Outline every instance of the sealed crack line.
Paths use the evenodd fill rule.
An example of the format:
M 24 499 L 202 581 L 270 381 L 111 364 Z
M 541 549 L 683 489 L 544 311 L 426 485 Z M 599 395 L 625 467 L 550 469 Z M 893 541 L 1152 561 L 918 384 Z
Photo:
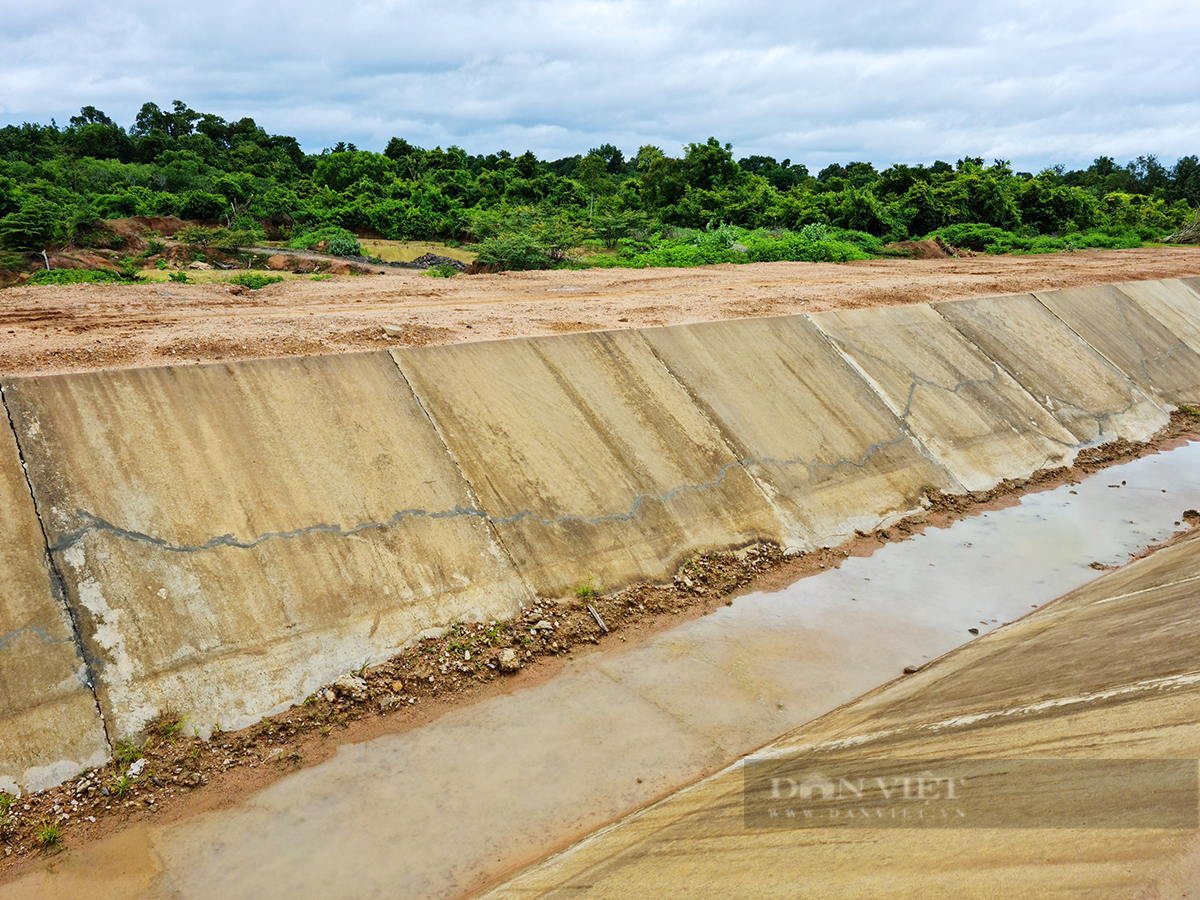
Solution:
M 1052 401 L 1062 408 L 1073 410 L 1081 414 L 1081 418 L 1090 418 L 1096 423 L 1098 430 L 1097 437 L 1091 441 L 1081 441 L 1074 447 L 1081 450 L 1102 444 L 1106 433 L 1105 427 L 1110 419 L 1126 414 L 1139 404 L 1138 395 L 1151 404 L 1158 405 L 1139 387 L 1134 378 L 1110 360 L 1052 310 L 1035 294 L 1029 295 L 1080 342 L 1100 359 L 1101 363 L 1106 366 L 1124 382 L 1128 402 L 1123 408 L 1099 412 L 1087 409 L 1072 401 L 1056 395 L 1043 395 L 1046 402 L 1042 403 L 1034 392 L 1028 388 L 1012 373 L 1001 367 L 1032 399 L 1053 416 L 1054 412 Z M 933 309 L 973 347 L 988 360 L 992 358 L 962 328 L 943 313 L 938 304 L 934 304 Z M 1119 437 L 1119 432 L 1106 432 Z
M 25 626 L 0 635 L 0 650 L 4 650 L 9 645 L 14 642 L 23 634 L 31 634 L 40 642 L 48 645 L 74 642 L 74 637 L 55 637 L 46 629 L 40 626 Z
M 290 540 L 313 534 L 330 534 L 340 537 L 350 537 L 365 531 L 390 529 L 410 518 L 437 520 L 464 517 L 476 518 L 495 526 L 510 525 L 529 520 L 546 527 L 571 523 L 593 525 L 634 520 L 641 506 L 649 502 L 666 503 L 687 492 L 709 490 L 719 486 L 733 469 L 754 465 L 803 466 L 811 477 L 819 469 L 835 469 L 843 467 L 863 468 L 876 452 L 907 441 L 907 426 L 901 422 L 900 434 L 895 438 L 868 446 L 859 460 L 841 459 L 831 462 L 797 458 L 782 460 L 770 457 L 757 457 L 732 461 L 723 465 L 714 479 L 698 484 L 679 485 L 660 495 L 641 493 L 636 496 L 629 510 L 591 517 L 582 515 L 566 514 L 550 518 L 542 517 L 528 509 L 506 516 L 494 516 L 482 509 L 460 505 L 444 510 L 405 509 L 397 511 L 386 520 L 361 522 L 348 528 L 337 524 L 321 523 L 290 530 L 267 532 L 250 539 L 240 539 L 229 533 L 195 544 L 182 544 L 120 526 L 85 510 L 77 509 L 75 514 L 84 522 L 82 526 L 61 536 L 48 547 L 52 553 L 62 552 L 78 544 L 89 534 L 95 532 L 111 534 L 126 541 L 151 545 L 169 552 L 192 553 L 223 547 L 250 550 L 272 539 Z
M 986 377 L 964 379 L 949 387 L 880 357 L 851 342 L 839 338 L 829 337 L 843 354 L 852 358 L 856 353 L 868 358 L 893 371 L 898 372 L 910 380 L 903 410 L 898 414 L 901 421 L 907 423 L 911 415 L 917 389 L 922 386 L 946 393 L 957 394 L 966 387 L 977 385 L 998 385 L 1003 375 L 1008 374 L 995 360 L 986 360 L 992 374 Z M 1035 434 L 1055 444 L 1070 449 L 1083 449 L 1087 442 L 1068 442 L 1022 423 L 1015 422 L 1007 416 L 993 413 L 996 417 L 1020 434 Z M 1016 385 L 1037 404 L 1037 400 L 1014 381 Z M 1099 422 L 1099 415 L 1092 413 L 1087 413 L 1094 418 Z

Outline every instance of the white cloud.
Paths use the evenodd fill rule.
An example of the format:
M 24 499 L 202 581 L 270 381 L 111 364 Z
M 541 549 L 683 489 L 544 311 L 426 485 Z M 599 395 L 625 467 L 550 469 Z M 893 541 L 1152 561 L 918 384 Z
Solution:
M 61 121 L 92 103 L 127 125 L 146 99 L 167 107 L 174 98 L 231 120 L 250 115 L 271 132 L 295 134 L 309 150 L 346 140 L 379 150 L 393 133 L 425 146 L 459 144 L 471 152 L 532 149 L 544 158 L 575 154 L 607 140 L 631 153 L 647 142 L 671 151 L 712 135 L 733 143 L 738 154 L 765 153 L 820 167 L 833 160 L 920 161 L 969 155 L 1009 158 L 1021 169 L 1154 152 L 1168 160 L 1200 150 L 1200 63 L 1190 44 L 1200 27 L 1200 5 L 1188 0 L 1152 0 L 1136 5 L 1110 0 L 968 4 L 943 0 L 817 3 L 616 0 L 416 3 L 409 0 L 296 1 L 285 6 L 212 0 L 207 5 L 133 1 L 107 5 L 52 0 L 12 8 L 0 43 L 0 122 Z

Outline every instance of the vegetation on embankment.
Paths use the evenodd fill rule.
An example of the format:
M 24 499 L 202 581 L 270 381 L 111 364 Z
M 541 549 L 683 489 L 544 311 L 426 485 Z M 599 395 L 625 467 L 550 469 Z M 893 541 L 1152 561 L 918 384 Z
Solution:
M 631 158 L 610 144 L 561 160 L 540 160 L 531 153 L 471 155 L 456 147 L 425 150 L 393 137 L 381 154 L 346 144 L 308 155 L 291 136 L 270 135 L 248 117 L 232 123 L 177 102 L 168 110 L 147 102 L 127 130 L 90 105 L 65 126 L 28 124 L 0 128 L 0 242 L 8 252 L 0 264 L 12 269 L 33 261 L 20 255 L 67 244 L 116 250 L 112 233 L 93 226 L 98 220 L 172 216 L 224 226 L 211 239 L 241 247 L 269 236 L 305 248 L 320 247 L 335 255 L 357 255 L 358 238 L 471 242 L 481 265 L 513 269 L 574 265 L 640 267 L 771 260 L 842 261 L 879 255 L 889 243 L 937 237 L 950 247 L 993 253 L 1129 247 L 1160 239 L 1187 226 L 1200 204 L 1200 157 L 1185 156 L 1168 168 L 1149 155 L 1122 166 L 1104 155 L 1083 171 L 1053 167 L 1036 174 L 1015 172 L 1007 162 L 971 158 L 921 165 L 895 164 L 879 172 L 870 162 L 835 163 L 812 175 L 806 166 L 765 156 L 735 159 L 731 146 L 714 139 L 686 145 L 678 157 L 645 145 Z

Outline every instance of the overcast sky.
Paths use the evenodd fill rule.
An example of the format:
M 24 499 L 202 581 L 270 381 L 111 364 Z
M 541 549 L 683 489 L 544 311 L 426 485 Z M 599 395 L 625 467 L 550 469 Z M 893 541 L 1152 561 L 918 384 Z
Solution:
M 760 152 L 819 168 L 832 161 L 917 162 L 973 156 L 1008 159 L 1033 172 L 1049 164 L 1085 165 L 1101 153 L 1121 160 L 1151 152 L 1170 164 L 1179 156 L 1200 153 L 1200 3 L 1195 0 L 1008 0 L 1004 2 L 843 0 L 828 3 L 692 0 L 557 0 L 412 2 L 408 0 L 290 0 L 286 3 L 159 0 L 3 2 L 3 33 L 0 37 L 0 124 L 67 119 L 90 103 L 127 126 L 147 99 L 167 108 L 174 99 L 231 120 L 249 115 L 271 133 L 293 134 L 312 152 L 342 140 L 380 151 L 393 134 L 425 147 L 456 144 L 473 153 L 532 150 L 544 159 L 572 155 L 609 141 L 631 155 L 647 143 L 677 155 L 684 143 L 713 136 L 732 143 L 738 157 Z

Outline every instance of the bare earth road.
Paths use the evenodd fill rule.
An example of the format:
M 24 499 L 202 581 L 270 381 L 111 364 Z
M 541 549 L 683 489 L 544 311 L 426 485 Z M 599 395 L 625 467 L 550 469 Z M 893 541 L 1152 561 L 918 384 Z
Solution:
M 0 291 L 0 375 L 327 353 L 543 334 L 908 303 L 1200 274 L 1200 247 L 1173 247 L 1028 256 L 922 260 L 877 260 L 846 264 L 772 263 L 682 269 L 547 271 L 439 279 L 411 271 L 314 281 L 301 279 L 234 294 L 224 283 L 48 286 L 20 286 Z

